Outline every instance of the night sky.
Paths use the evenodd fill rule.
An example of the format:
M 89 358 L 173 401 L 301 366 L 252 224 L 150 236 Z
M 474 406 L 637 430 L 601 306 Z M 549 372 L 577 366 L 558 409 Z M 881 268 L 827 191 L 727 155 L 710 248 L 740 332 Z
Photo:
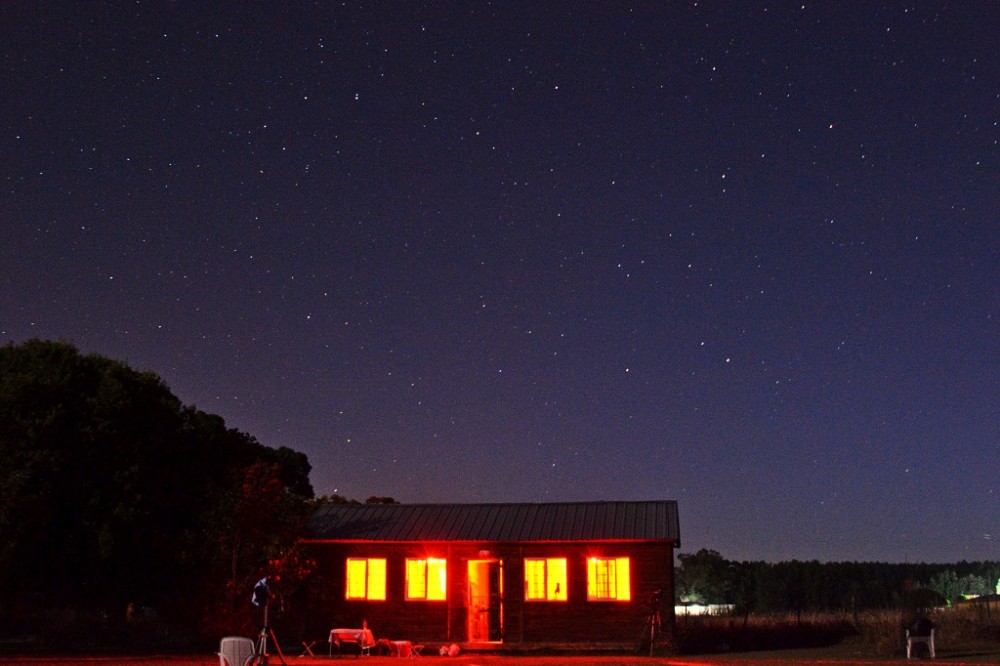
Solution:
M 404 503 L 677 499 L 684 553 L 711 547 L 728 559 L 925 562 L 1000 559 L 1000 4 L 996 3 L 489 2 L 2 2 L 0 8 L 0 342 L 55 338 L 159 374 L 178 397 L 273 447 L 287 446 L 308 454 L 316 494 L 391 496 Z

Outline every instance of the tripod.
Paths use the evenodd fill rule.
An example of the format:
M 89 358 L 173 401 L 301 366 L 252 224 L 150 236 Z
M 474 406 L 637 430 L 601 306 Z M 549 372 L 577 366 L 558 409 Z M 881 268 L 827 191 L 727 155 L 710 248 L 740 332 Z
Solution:
M 255 653 L 253 661 L 251 662 L 255 666 L 268 666 L 268 636 L 272 640 L 280 660 L 282 666 L 288 666 L 281 651 L 280 645 L 273 630 L 268 623 L 268 619 L 269 601 L 264 603 L 264 622 L 258 638 L 258 642 L 255 648 Z
M 649 602 L 649 611 L 644 623 L 639 642 L 638 650 L 642 649 L 648 638 L 649 656 L 653 657 L 654 644 L 662 629 L 662 619 L 659 605 L 661 592 L 658 590 L 651 595 Z
M 652 609 L 646 621 L 646 626 L 648 629 L 649 651 L 649 656 L 652 657 L 653 653 L 654 643 L 661 630 L 661 617 L 659 609 Z

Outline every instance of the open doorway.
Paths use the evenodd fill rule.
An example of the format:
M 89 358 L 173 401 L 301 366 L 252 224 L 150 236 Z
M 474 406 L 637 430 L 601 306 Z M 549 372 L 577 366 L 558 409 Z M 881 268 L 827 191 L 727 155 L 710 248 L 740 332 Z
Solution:
M 468 642 L 501 642 L 503 638 L 503 574 L 502 561 L 494 559 L 487 560 L 469 560 L 468 565 Z

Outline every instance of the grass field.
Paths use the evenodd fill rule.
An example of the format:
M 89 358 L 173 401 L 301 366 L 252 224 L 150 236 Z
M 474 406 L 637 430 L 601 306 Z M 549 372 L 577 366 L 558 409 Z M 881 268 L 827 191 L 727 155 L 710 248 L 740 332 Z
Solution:
M 683 654 L 698 654 L 765 651 L 771 653 L 781 650 L 808 648 L 826 648 L 836 654 L 850 653 L 854 657 L 888 658 L 905 656 L 904 643 L 904 628 L 913 622 L 915 615 L 897 610 L 850 613 L 822 613 L 791 615 L 763 615 L 742 617 L 678 617 L 676 624 L 676 652 Z M 988 606 L 933 611 L 927 615 L 935 627 L 935 643 L 939 653 L 965 654 L 1000 649 L 1000 613 Z

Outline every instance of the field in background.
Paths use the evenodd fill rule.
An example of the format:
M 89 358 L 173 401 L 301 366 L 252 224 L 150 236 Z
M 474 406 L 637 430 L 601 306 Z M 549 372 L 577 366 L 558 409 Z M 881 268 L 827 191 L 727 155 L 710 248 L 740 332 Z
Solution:
M 835 613 L 736 617 L 681 616 L 677 618 L 677 644 L 672 648 L 675 653 L 691 655 L 737 652 L 772 651 L 850 646 L 851 654 L 857 657 L 877 659 L 905 657 L 904 618 L 898 610 L 839 615 Z M 938 656 L 983 651 L 1000 652 L 1000 612 L 987 606 L 939 610 L 930 616 L 936 627 L 935 639 Z

